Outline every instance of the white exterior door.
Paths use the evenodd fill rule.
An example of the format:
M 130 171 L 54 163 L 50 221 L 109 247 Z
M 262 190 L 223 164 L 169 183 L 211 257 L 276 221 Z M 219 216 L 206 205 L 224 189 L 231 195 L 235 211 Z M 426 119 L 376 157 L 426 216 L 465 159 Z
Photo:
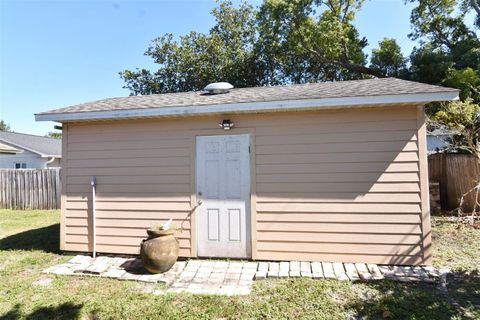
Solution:
M 196 140 L 196 171 L 197 197 L 202 202 L 197 211 L 197 238 L 198 256 L 211 257 L 249 258 L 251 254 L 250 243 L 250 172 L 249 135 L 220 135 L 218 136 L 199 136 Z

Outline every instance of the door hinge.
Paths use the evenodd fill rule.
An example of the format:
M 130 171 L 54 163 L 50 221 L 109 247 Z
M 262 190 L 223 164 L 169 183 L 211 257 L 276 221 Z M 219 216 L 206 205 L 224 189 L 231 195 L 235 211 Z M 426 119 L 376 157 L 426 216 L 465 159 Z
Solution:
M 251 147 L 249 145 L 248 150 L 250 154 L 251 152 Z

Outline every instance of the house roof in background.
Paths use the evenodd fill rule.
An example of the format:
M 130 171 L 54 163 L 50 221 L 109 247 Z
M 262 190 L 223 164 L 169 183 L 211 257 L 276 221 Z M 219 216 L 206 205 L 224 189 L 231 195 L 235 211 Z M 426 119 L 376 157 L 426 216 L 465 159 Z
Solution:
M 13 146 L 17 148 L 24 149 L 38 154 L 42 157 L 52 157 L 61 158 L 61 146 L 62 144 L 61 139 L 57 139 L 35 135 L 12 132 L 5 132 L 1 131 L 0 134 L 0 142 Z
M 366 105 L 386 105 L 390 104 L 423 103 L 434 101 L 445 101 L 457 99 L 459 90 L 450 88 L 391 78 L 315 83 L 297 85 L 244 88 L 233 89 L 229 92 L 224 94 L 207 94 L 203 92 L 188 92 L 112 98 L 96 101 L 36 114 L 36 121 L 64 121 L 133 118 L 163 116 L 176 116 L 221 113 L 238 112 L 255 112 L 325 108 L 338 106 L 342 107 Z
M 441 127 L 443 128 L 436 128 L 433 130 L 429 130 L 427 131 L 427 135 L 434 136 L 452 136 L 456 134 L 457 132 L 454 130 L 447 128 Z
M 22 150 L 12 147 L 12 146 L 1 143 L 0 144 L 0 154 L 6 154 L 4 153 L 10 154 L 14 154 L 21 153 L 22 151 Z

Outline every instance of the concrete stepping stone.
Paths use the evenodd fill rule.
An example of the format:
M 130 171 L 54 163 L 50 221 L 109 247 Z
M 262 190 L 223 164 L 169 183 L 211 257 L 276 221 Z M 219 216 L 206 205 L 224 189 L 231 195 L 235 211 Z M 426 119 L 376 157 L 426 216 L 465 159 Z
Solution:
M 263 271 L 268 272 L 269 266 L 267 262 L 260 262 L 258 263 L 258 267 L 257 271 Z
M 300 266 L 300 262 L 298 261 L 290 261 L 289 264 L 290 269 L 289 273 L 289 277 L 294 278 L 301 277 Z
M 252 269 L 253 270 L 246 270 L 244 269 L 241 274 L 240 277 L 241 280 L 253 280 L 255 276 L 256 271 Z
M 269 265 L 269 269 L 267 275 L 269 277 L 275 278 L 279 277 L 279 272 L 280 266 L 278 262 L 270 262 Z
M 120 278 L 120 279 L 125 280 L 130 280 L 135 281 L 139 279 L 142 275 L 140 274 L 134 274 L 127 272 L 125 272 Z
M 422 269 L 423 268 L 419 266 L 415 266 L 414 268 L 413 266 L 413 271 L 417 277 L 424 278 L 428 278 L 428 274 Z
M 300 268 L 301 276 L 303 277 L 310 278 L 312 277 L 312 273 L 311 269 L 310 262 L 306 262 L 302 261 L 300 264 Z
M 225 279 L 226 273 L 226 272 L 222 273 L 212 273 L 209 278 L 212 279 Z
M 216 262 L 215 260 L 203 260 L 202 262 L 201 260 L 200 266 L 203 267 L 214 267 L 214 266 Z
M 254 262 L 247 262 L 243 264 L 243 268 L 244 270 L 247 269 L 252 270 L 252 269 L 256 271 L 258 267 L 258 263 Z
M 334 274 L 337 279 L 341 281 L 349 280 L 349 276 L 348 276 L 343 263 L 340 263 L 336 262 L 332 264 L 333 266 Z
M 414 277 L 415 275 L 415 274 L 412 268 L 407 266 L 400 266 L 399 268 L 402 270 L 405 275 L 405 276 L 410 277 Z
M 359 263 L 301 262 L 297 261 L 267 262 L 256 262 L 201 260 L 178 261 L 168 272 L 161 274 L 150 274 L 144 269 L 140 259 L 101 256 L 94 259 L 88 256 L 77 255 L 68 262 L 45 269 L 42 273 L 49 273 L 61 275 L 74 275 L 107 277 L 122 280 L 129 280 L 155 283 L 162 282 L 171 287 L 157 291 L 161 294 L 177 292 L 185 292 L 205 294 L 224 294 L 231 295 L 248 294 L 251 290 L 251 286 L 254 280 L 259 280 L 268 278 L 305 277 L 317 279 L 360 280 L 373 280 L 386 278 L 404 282 L 419 281 L 438 283 L 444 287 L 449 270 L 437 270 L 430 266 L 423 267 L 415 266 L 393 266 Z
M 376 264 L 367 264 L 367 267 L 370 272 L 372 275 L 372 279 L 375 280 L 379 280 L 384 279 L 384 277 L 381 272 L 379 268 Z
M 396 278 L 395 273 L 389 266 L 385 265 L 379 265 L 378 267 L 384 277 L 384 278 L 389 279 L 394 279 Z
M 241 270 L 243 267 L 243 262 L 230 262 L 228 268 L 228 270 Z
M 321 263 L 319 262 L 312 262 L 311 265 L 312 273 L 312 277 L 315 279 L 320 279 L 324 278 L 322 267 Z
M 285 262 L 280 262 L 279 267 L 279 277 L 284 278 L 289 277 L 290 268 L 289 263 L 290 262 L 283 261 Z
M 76 264 L 82 264 L 91 262 L 93 259 L 92 257 L 84 255 L 77 255 L 70 260 L 69 259 L 69 263 Z
M 74 275 L 74 273 L 72 269 L 70 264 L 61 264 L 48 269 L 48 272 L 45 273 L 50 273 L 60 275 Z
M 110 268 L 109 270 L 105 272 L 101 275 L 102 277 L 113 278 L 117 278 L 117 279 L 122 277 L 126 272 L 124 269 Z
M 239 280 L 241 276 L 241 273 L 231 273 L 227 272 L 225 276 L 225 279 L 228 280 L 234 279 Z
M 356 268 L 354 264 L 352 263 L 345 263 L 344 266 L 346 273 L 349 279 L 353 281 L 360 280 L 360 277 Z
M 186 261 L 177 261 L 172 269 L 175 269 L 175 272 L 182 272 L 184 269 L 186 265 Z
M 402 277 L 406 276 L 404 270 L 403 271 L 402 267 L 398 266 L 392 266 L 392 268 L 391 268 L 394 274 L 394 276 L 398 277 Z
M 298 261 L 290 261 L 289 263 L 290 271 L 300 271 L 301 269 L 300 262 Z
M 153 283 L 157 283 L 158 281 L 158 279 L 157 279 L 150 274 L 144 274 L 146 275 L 141 275 L 138 279 L 138 281 L 143 282 Z
M 359 276 L 361 280 L 370 280 L 372 279 L 372 275 L 369 271 L 366 265 L 367 264 L 359 263 L 355 263 L 355 266 Z
M 266 279 L 267 275 L 267 271 L 262 271 L 264 270 L 260 271 L 260 270 L 256 272 L 255 276 L 255 280 L 262 280 Z
M 333 264 L 329 262 L 323 262 L 321 263 L 322 267 L 324 276 L 326 279 L 336 279 L 336 276 L 333 268 Z
M 99 274 L 106 271 L 110 266 L 108 262 L 108 257 L 104 256 L 100 256 L 102 257 L 97 257 L 92 263 L 92 264 L 85 269 L 85 272 L 97 274 Z
M 423 266 L 424 271 L 428 274 L 429 277 L 434 278 L 438 278 L 440 277 L 440 273 L 431 266 Z

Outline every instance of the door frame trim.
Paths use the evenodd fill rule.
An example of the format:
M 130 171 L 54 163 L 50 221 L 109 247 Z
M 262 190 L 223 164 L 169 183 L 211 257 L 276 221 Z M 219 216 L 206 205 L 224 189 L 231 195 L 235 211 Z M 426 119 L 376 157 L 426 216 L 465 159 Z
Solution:
M 196 162 L 196 142 L 197 136 L 236 135 L 249 134 L 250 154 L 250 199 L 250 259 L 255 260 L 257 257 L 257 237 L 256 233 L 257 229 L 256 195 L 255 152 L 255 128 L 235 128 L 230 131 L 221 131 L 218 129 L 192 130 L 192 133 L 190 141 L 190 148 L 192 156 L 190 162 L 190 172 L 192 173 L 190 176 L 190 204 L 192 209 L 197 205 L 196 186 L 197 181 Z M 190 255 L 192 257 L 198 257 L 197 238 L 197 212 L 193 212 L 190 218 L 191 225 L 190 232 L 190 238 L 191 242 Z

